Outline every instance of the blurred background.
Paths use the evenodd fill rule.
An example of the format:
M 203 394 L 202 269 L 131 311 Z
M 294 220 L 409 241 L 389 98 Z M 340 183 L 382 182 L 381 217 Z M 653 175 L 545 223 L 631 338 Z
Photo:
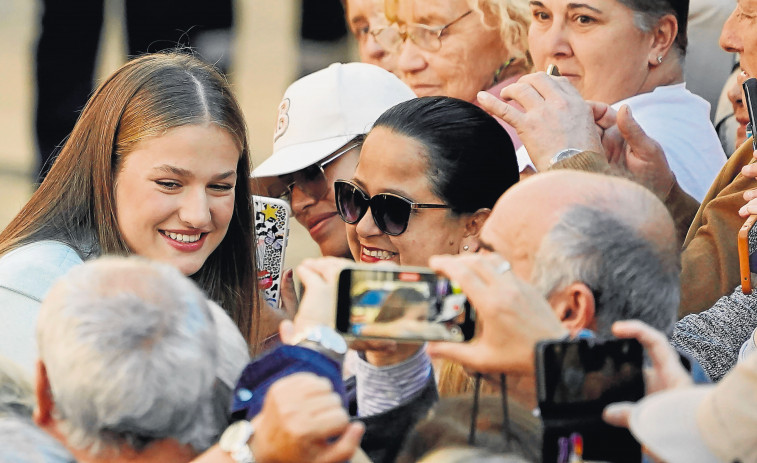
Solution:
M 129 47 L 140 47 L 133 43 L 138 34 L 144 34 L 149 52 L 174 46 L 177 41 L 195 47 L 211 61 L 224 68 L 245 114 L 250 134 L 254 166 L 270 155 L 278 104 L 287 86 L 300 76 L 324 67 L 332 62 L 357 61 L 356 47 L 344 24 L 344 14 L 339 0 L 231 0 L 226 16 L 231 27 L 201 35 L 202 29 L 179 30 L 184 26 L 168 26 L 174 14 L 187 13 L 186 0 L 77 0 L 71 2 L 48 0 L 48 14 L 44 19 L 48 45 L 40 49 L 40 57 L 48 62 L 47 95 L 58 96 L 56 84 L 71 76 L 73 66 L 70 54 L 91 47 L 94 61 L 94 85 L 126 61 Z M 42 29 L 44 0 L 0 0 L 0 169 L 0 229 L 6 226 L 33 192 L 39 164 L 35 126 L 54 126 L 45 131 L 53 146 L 61 142 L 71 128 L 63 128 L 63 136 L 56 133 L 66 124 L 53 117 L 52 122 L 43 120 L 55 111 L 45 106 L 36 125 L 35 113 L 37 102 L 36 78 L 38 43 Z M 318 255 L 318 248 L 304 229 L 292 219 L 289 246 L 287 250 L 287 266 L 295 266 L 302 258 Z M 197 0 L 195 4 L 214 11 L 196 11 L 200 18 L 210 18 L 219 11 L 216 1 Z M 77 116 L 92 88 L 84 77 L 84 101 L 70 102 Z M 79 23 L 94 31 L 87 37 Z M 72 11 L 71 5 L 78 5 L 85 13 Z M 155 6 L 162 1 L 165 5 L 164 12 Z M 156 24 L 169 32 L 155 30 Z M 102 28 L 97 24 L 102 16 Z

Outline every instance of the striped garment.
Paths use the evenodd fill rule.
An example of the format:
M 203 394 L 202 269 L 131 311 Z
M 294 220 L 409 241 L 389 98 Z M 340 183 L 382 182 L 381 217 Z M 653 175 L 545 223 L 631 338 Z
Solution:
M 412 356 L 403 362 L 395 365 L 379 367 L 373 365 L 357 354 L 350 362 L 354 368 L 357 385 L 357 397 L 358 417 L 362 417 L 376 415 L 397 407 L 405 403 L 425 386 L 432 372 L 431 362 L 424 345 Z

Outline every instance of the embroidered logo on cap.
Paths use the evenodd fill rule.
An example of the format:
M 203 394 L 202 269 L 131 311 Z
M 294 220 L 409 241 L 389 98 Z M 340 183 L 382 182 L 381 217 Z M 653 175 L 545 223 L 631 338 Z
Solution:
M 274 135 L 274 143 L 282 136 L 283 136 L 287 129 L 289 124 L 289 119 L 288 112 L 290 105 L 290 100 L 287 98 L 283 99 L 278 108 L 278 114 L 276 128 Z

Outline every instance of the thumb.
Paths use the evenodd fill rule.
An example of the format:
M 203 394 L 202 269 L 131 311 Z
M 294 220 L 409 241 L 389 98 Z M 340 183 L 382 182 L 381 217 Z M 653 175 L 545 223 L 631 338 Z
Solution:
M 635 405 L 630 402 L 620 402 L 618 403 L 610 404 L 603 410 L 603 417 L 604 421 L 613 426 L 619 427 L 628 428 L 631 414 Z
M 354 422 L 349 424 L 344 433 L 334 442 L 320 452 L 316 461 L 320 463 L 342 462 L 350 460 L 358 449 L 365 430 L 363 423 L 359 422 Z
M 617 116 L 617 125 L 623 137 L 626 141 L 632 152 L 637 153 L 645 152 L 651 148 L 655 142 L 649 137 L 633 117 L 630 107 L 623 105 L 619 110 Z

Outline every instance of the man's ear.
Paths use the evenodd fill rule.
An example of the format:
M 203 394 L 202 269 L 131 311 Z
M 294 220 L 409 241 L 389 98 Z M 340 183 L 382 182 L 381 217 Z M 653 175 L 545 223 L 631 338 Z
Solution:
M 466 216 L 465 221 L 465 230 L 460 245 L 461 249 L 458 252 L 477 252 L 480 246 L 479 236 L 484 224 L 491 214 L 491 209 L 487 208 L 480 208 L 475 212 Z
M 661 18 L 652 30 L 653 38 L 652 47 L 649 53 L 648 61 L 651 66 L 657 66 L 662 63 L 658 61 L 658 57 L 665 58 L 675 41 L 678 31 L 678 24 L 674 14 L 667 14 Z M 672 59 L 671 55 L 668 59 Z
M 583 329 L 595 330 L 596 326 L 596 303 L 593 293 L 584 283 L 578 282 L 574 282 L 562 289 L 554 292 L 549 298 L 549 302 L 563 326 L 569 330 L 573 337 Z
M 54 403 L 47 374 L 45 365 L 41 360 L 37 360 L 36 366 L 35 385 L 35 392 L 37 404 L 33 414 L 34 421 L 39 427 L 44 428 L 49 427 L 52 423 L 52 412 L 54 408 Z

